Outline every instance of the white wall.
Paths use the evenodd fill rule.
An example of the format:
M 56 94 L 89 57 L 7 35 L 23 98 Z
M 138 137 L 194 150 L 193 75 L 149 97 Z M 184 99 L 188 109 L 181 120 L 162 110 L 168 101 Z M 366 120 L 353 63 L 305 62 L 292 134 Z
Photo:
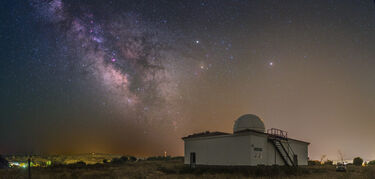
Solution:
M 267 153 L 267 165 L 285 165 L 285 164 L 279 153 L 277 151 L 273 144 L 271 142 L 267 142 L 267 147 L 266 145 Z
M 196 152 L 196 165 L 224 165 L 228 166 L 241 165 L 253 166 L 260 165 L 284 165 L 284 162 L 272 143 L 268 141 L 267 135 L 252 132 L 250 133 L 246 133 L 222 136 L 201 137 L 185 139 L 185 157 L 184 164 L 190 164 L 190 152 Z M 307 147 L 309 146 L 305 143 L 293 140 L 289 140 L 291 146 L 295 154 L 298 155 L 298 165 L 307 165 L 308 157 Z
M 196 155 L 196 165 L 225 165 L 229 166 L 238 165 L 250 165 L 250 136 L 229 136 L 223 137 L 218 136 L 214 137 L 194 138 L 185 140 L 185 164 L 190 164 L 190 153 L 195 151 Z
M 294 155 L 295 153 L 298 157 L 298 165 L 308 165 L 308 144 L 306 143 L 301 142 L 293 140 L 289 140 L 289 143 L 292 149 L 293 149 Z

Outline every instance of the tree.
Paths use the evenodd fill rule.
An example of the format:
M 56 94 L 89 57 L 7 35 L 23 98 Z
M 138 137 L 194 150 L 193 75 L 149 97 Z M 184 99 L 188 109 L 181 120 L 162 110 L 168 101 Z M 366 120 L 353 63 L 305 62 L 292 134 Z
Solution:
M 320 159 L 320 163 L 324 163 L 323 162 L 326 157 L 325 153 L 324 155 L 322 155 Z
M 342 152 L 340 151 L 342 150 L 338 150 L 338 157 L 339 159 L 343 164 L 344 160 L 344 156 Z
M 362 166 L 363 162 L 363 159 L 359 157 L 357 157 L 353 159 L 353 164 L 357 166 Z
M 369 162 L 368 165 L 375 165 L 375 160 L 373 160 Z

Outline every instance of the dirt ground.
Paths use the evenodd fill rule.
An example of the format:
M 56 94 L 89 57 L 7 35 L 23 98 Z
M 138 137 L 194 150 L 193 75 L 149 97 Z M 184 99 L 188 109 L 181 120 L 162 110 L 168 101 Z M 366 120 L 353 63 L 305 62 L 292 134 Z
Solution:
M 347 172 L 336 172 L 334 166 L 309 166 L 296 168 L 280 167 L 258 167 L 228 168 L 217 168 L 199 167 L 195 169 L 191 169 L 187 166 L 183 165 L 183 161 L 139 161 L 135 162 L 129 162 L 121 164 L 102 164 L 82 166 L 83 165 L 65 165 L 42 168 L 32 168 L 32 178 L 44 179 L 65 178 L 143 178 L 289 178 L 293 179 L 297 178 L 310 179 L 346 178 L 361 179 L 375 179 L 375 166 L 362 167 L 348 166 Z M 0 179 L 18 179 L 27 178 L 27 169 L 23 168 L 12 168 L 8 169 L 0 169 Z

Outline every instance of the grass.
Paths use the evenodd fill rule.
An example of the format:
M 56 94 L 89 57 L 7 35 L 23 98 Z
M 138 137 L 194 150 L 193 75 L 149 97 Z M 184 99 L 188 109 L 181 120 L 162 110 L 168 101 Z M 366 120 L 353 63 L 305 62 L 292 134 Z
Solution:
M 44 168 L 32 168 L 32 177 L 40 179 L 61 178 L 119 178 L 289 178 L 294 179 L 298 178 L 311 179 L 339 178 L 338 179 L 354 178 L 375 179 L 375 166 L 362 167 L 348 166 L 348 172 L 336 172 L 334 166 L 310 166 L 294 168 L 271 166 L 249 167 L 199 167 L 192 169 L 184 165 L 182 160 L 171 160 L 167 161 L 153 160 L 142 160 L 144 161 L 128 162 L 120 164 L 116 164 L 110 163 L 106 164 L 82 165 L 80 164 L 60 165 Z M 27 178 L 27 169 L 19 168 L 11 168 L 9 169 L 0 169 L 0 179 L 11 179 L 16 178 L 18 179 Z

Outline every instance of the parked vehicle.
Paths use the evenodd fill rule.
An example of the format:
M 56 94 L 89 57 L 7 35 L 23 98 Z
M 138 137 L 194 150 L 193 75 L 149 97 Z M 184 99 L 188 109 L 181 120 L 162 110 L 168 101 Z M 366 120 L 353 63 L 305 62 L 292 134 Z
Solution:
M 346 164 L 344 163 L 337 163 L 336 170 L 338 172 L 346 172 L 347 168 L 346 169 Z

